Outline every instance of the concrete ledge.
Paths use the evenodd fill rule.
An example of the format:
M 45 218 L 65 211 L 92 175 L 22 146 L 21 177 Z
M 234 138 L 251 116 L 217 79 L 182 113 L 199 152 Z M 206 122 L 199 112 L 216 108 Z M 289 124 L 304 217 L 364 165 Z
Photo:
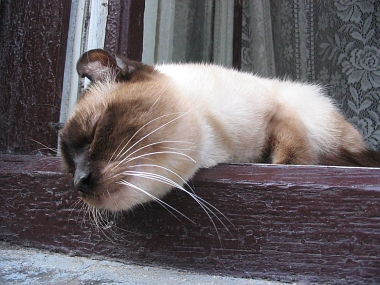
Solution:
M 197 274 L 179 270 L 128 264 L 112 261 L 98 260 L 81 257 L 70 257 L 66 255 L 41 250 L 12 247 L 5 243 L 0 241 L 0 255 L 2 256 L 0 260 L 0 284 L 50 285 L 54 284 L 58 285 L 63 284 L 73 285 L 86 284 L 113 284 L 136 285 L 173 285 L 177 284 L 186 285 L 202 284 L 209 285 L 280 285 L 285 283 L 257 280 Z

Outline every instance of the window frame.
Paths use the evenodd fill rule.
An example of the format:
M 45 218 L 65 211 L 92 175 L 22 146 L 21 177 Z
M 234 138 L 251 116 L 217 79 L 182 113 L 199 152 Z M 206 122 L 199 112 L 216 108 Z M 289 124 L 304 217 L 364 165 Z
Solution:
M 121 259 L 126 262 L 173 267 L 201 272 L 242 277 L 290 281 L 375 283 L 379 281 L 380 242 L 376 237 L 380 236 L 380 178 L 379 169 L 311 166 L 263 165 L 222 165 L 209 169 L 200 170 L 196 177 L 190 181 L 197 194 L 224 212 L 235 225 L 230 227 L 232 236 L 219 224 L 220 241 L 217 236 L 207 216 L 193 209 L 199 209 L 189 197 L 178 191 L 174 191 L 165 198 L 168 203 L 182 210 L 194 220 L 195 224 L 185 220 L 179 221 L 156 204 L 137 209 L 123 218 L 122 224 L 128 231 L 122 231 L 129 239 L 115 244 L 90 225 L 80 222 L 83 211 L 77 208 L 71 209 L 78 196 L 72 189 L 71 181 L 60 172 L 59 158 L 33 155 L 27 155 L 35 145 L 28 141 L 17 154 L 0 154 L 0 239 L 17 245 L 30 246 L 79 255 Z M 132 59 L 141 60 L 144 1 L 137 0 L 109 1 L 105 48 L 112 52 L 124 54 Z M 235 12 L 235 31 L 234 66 L 239 67 L 238 23 L 241 16 Z M 7 153 L 7 143 L 17 143 L 17 136 L 7 141 L 0 135 L 4 146 L 1 151 Z M 29 112 L 33 106 L 25 104 L 18 113 Z M 235 11 L 241 11 L 241 1 L 235 1 Z M 21 132 L 31 125 L 20 125 Z M 18 123 L 9 120 L 8 125 Z M 57 78 L 63 73 L 57 71 Z M 58 102 L 53 108 L 60 107 Z M 8 97 L 13 94 L 5 92 Z

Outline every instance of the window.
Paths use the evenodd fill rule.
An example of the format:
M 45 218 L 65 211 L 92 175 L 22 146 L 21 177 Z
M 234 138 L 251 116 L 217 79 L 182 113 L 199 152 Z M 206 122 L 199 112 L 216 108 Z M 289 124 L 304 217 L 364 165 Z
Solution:
M 60 117 L 60 122 L 65 122 L 70 113 L 71 113 L 80 92 L 85 84 L 87 86 L 87 79 L 80 79 L 76 71 L 76 62 L 84 51 L 96 48 L 103 48 L 105 39 L 106 27 L 108 11 L 108 0 L 94 1 L 96 0 L 87 0 L 83 1 L 79 0 L 72 0 L 69 29 L 69 35 L 67 44 L 65 68 Z
M 287 1 L 283 2 L 256 0 L 252 1 L 180 0 L 145 0 L 142 61 L 148 64 L 168 62 L 212 62 L 228 66 L 237 66 L 233 62 L 233 58 L 238 52 L 241 59 L 243 70 L 249 71 L 265 76 L 289 77 L 296 80 L 304 80 L 323 84 L 351 122 L 360 130 L 368 144 L 374 148 L 380 148 L 380 112 L 378 107 L 380 98 L 380 80 L 378 75 L 380 62 L 376 24 L 378 17 L 378 2 L 368 1 L 343 4 L 336 2 L 330 2 L 325 5 L 316 5 L 314 1 L 303 3 L 296 1 Z M 97 1 L 93 0 L 81 1 L 75 0 L 72 7 L 61 109 L 61 121 L 65 121 L 74 105 L 82 85 L 87 83 L 79 79 L 75 70 L 75 62 L 83 51 L 93 48 L 102 48 L 104 44 L 108 10 L 108 0 Z M 234 20 L 238 13 L 234 8 L 236 3 L 241 3 L 241 34 L 234 34 L 238 21 Z M 241 46 L 235 43 L 240 36 Z
M 223 231 L 221 246 L 207 216 L 202 216 L 195 203 L 179 193 L 167 196 L 165 201 L 189 214 L 195 223 L 180 223 L 156 204 L 124 217 L 120 234 L 126 239 L 117 244 L 111 242 L 90 226 L 81 224 L 78 219 L 84 212 L 70 210 L 77 197 L 66 177 L 59 173 L 59 158 L 30 155 L 38 147 L 30 139 L 37 139 L 51 147 L 56 145 L 56 134 L 48 130 L 48 122 L 58 122 L 67 30 L 69 21 L 70 1 L 49 0 L 33 1 L 4 1 L 0 2 L 0 63 L 7 68 L 0 68 L 0 117 L 0 152 L 14 155 L 0 155 L 0 239 L 21 245 L 32 246 L 81 255 L 100 255 L 143 264 L 158 264 L 169 267 L 174 265 L 184 269 L 229 275 L 300 282 L 377 284 L 379 279 L 379 240 L 380 178 L 378 169 L 306 166 L 252 165 L 221 165 L 214 169 L 203 170 L 193 181 L 198 194 L 225 213 L 234 224 L 233 237 Z M 106 49 L 125 53 L 126 45 L 124 28 L 130 19 L 128 9 L 140 1 L 108 0 L 107 32 L 110 18 L 123 25 L 106 34 Z M 341 16 L 364 16 L 364 24 L 369 17 L 368 10 L 372 4 L 378 5 L 378 1 L 323 1 L 324 4 L 340 5 Z M 293 17 L 294 7 L 289 4 L 303 1 L 281 1 Z M 42 33 L 36 33 L 38 26 L 50 27 Z M 132 13 L 138 20 L 143 10 L 140 5 L 137 13 Z M 134 30 L 138 29 L 141 22 L 136 21 Z M 124 42 L 115 43 L 112 36 Z M 352 19 L 343 17 L 342 21 Z
M 144 19 L 144 32 L 142 62 L 149 64 L 168 62 L 213 62 L 227 66 L 232 66 L 233 44 L 233 33 L 234 1 L 196 0 L 147 0 L 145 4 Z M 105 38 L 108 10 L 108 0 L 98 1 L 93 0 L 81 1 L 77 0 L 72 2 L 69 32 L 68 46 L 66 55 L 65 74 L 63 87 L 60 122 L 64 122 L 71 112 L 81 90 L 88 82 L 79 78 L 76 71 L 76 61 L 84 51 L 95 48 L 103 48 L 105 44 Z

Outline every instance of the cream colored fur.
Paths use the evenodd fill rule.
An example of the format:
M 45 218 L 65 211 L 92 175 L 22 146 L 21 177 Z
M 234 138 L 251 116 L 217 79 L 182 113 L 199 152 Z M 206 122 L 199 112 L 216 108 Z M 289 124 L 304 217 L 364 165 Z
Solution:
M 278 116 L 285 121 L 293 120 L 300 127 L 305 126 L 306 136 L 314 154 L 314 159 L 306 164 L 318 163 L 318 155 L 334 153 L 339 146 L 345 143 L 344 139 L 348 136 L 355 140 L 353 150 L 360 150 L 365 147 L 360 135 L 352 126 L 347 123 L 329 98 L 325 96 L 323 89 L 319 86 L 275 79 L 267 79 L 214 65 L 189 64 L 165 65 L 157 66 L 156 70 L 168 76 L 174 86 L 180 90 L 180 94 L 190 101 L 202 122 L 203 134 L 202 151 L 200 167 L 209 167 L 222 162 L 255 162 L 259 161 L 268 138 L 268 127 L 273 116 Z M 213 127 L 217 121 L 218 130 Z M 221 132 L 228 137 L 219 136 Z
M 93 185 L 77 187 L 86 202 L 94 207 L 113 211 L 126 210 L 145 202 L 158 199 L 175 187 L 187 192 L 201 204 L 200 199 L 181 187 L 200 168 L 212 167 L 220 163 L 262 162 L 265 155 L 273 163 L 302 164 L 318 164 L 322 156 L 338 156 L 341 148 L 356 153 L 366 150 L 363 140 L 356 129 L 345 120 L 320 86 L 275 79 L 267 79 L 214 65 L 192 64 L 175 64 L 152 67 L 143 66 L 128 80 L 116 80 L 116 71 L 103 63 L 109 56 L 98 50 L 103 55 L 100 75 L 96 73 L 96 66 L 85 55 L 81 60 L 80 71 L 93 72 L 99 80 L 85 91 L 61 132 L 61 144 L 67 169 L 74 176 L 80 172 L 78 165 L 91 165 Z M 82 137 L 91 138 L 88 148 L 77 143 L 79 150 L 74 148 L 73 140 L 81 142 Z M 107 133 L 108 141 L 98 144 L 97 138 L 101 136 L 99 129 Z M 138 127 L 133 135 L 127 131 Z M 100 127 L 108 120 L 107 129 Z M 109 109 L 117 110 L 117 118 Z M 128 142 L 136 136 L 137 143 Z M 83 157 L 88 157 L 88 161 L 79 161 Z M 93 154 L 93 148 L 99 146 Z

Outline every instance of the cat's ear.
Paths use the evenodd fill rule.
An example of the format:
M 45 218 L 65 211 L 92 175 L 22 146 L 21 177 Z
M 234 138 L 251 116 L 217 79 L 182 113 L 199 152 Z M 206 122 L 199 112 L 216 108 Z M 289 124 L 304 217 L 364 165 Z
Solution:
M 77 63 L 77 71 L 80 77 L 86 77 L 92 81 L 103 81 L 112 79 L 117 80 L 129 80 L 134 71 L 142 65 L 142 63 L 138 62 L 131 61 L 123 57 L 119 56 L 113 56 L 105 50 L 101 49 L 94 49 L 86 52 L 81 56 Z

